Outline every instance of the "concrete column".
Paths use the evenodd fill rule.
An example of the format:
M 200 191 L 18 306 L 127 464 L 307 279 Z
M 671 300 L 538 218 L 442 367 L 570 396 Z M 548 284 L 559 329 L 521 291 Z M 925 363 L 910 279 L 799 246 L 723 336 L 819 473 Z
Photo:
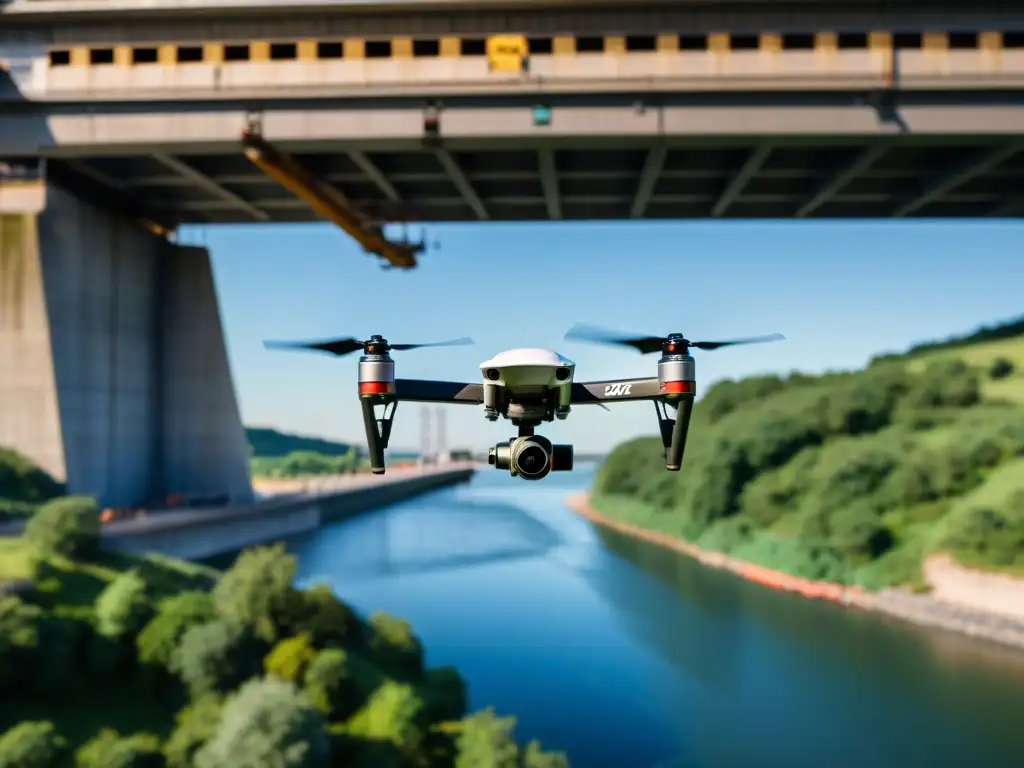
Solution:
M 203 250 L 178 248 L 129 220 L 84 202 L 50 184 L 43 211 L 0 214 L 0 443 L 22 452 L 67 485 L 70 492 L 95 495 L 103 506 L 140 505 L 161 499 L 168 493 L 228 493 L 241 502 L 251 497 L 247 449 L 230 378 L 207 255 Z M 186 450 L 184 441 L 197 441 Z
M 162 459 L 164 484 L 168 491 L 209 495 L 228 493 L 234 503 L 250 503 L 253 499 L 249 467 L 249 447 L 241 421 L 225 346 L 218 304 L 208 252 L 205 248 L 177 246 L 165 265 L 165 276 L 162 282 L 163 393 L 163 424 Z

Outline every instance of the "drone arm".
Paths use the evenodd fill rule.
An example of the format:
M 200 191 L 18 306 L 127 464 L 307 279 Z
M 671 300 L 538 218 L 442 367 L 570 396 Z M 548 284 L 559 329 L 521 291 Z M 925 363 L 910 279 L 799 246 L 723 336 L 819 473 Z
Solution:
M 395 392 L 389 399 L 399 401 L 434 403 L 443 404 L 447 403 L 480 405 L 484 402 L 482 385 L 457 382 L 411 379 L 395 379 Z
M 651 378 L 627 379 L 589 382 L 578 382 L 572 384 L 570 404 L 574 405 L 593 404 L 603 404 L 609 402 L 626 401 L 656 400 L 665 396 L 658 377 Z

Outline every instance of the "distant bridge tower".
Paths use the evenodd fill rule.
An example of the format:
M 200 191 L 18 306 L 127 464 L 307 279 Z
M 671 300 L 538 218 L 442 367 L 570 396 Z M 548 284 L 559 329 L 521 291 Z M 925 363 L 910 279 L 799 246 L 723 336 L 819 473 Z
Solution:
M 431 463 L 431 435 L 430 431 L 431 413 L 429 406 L 423 406 L 421 410 L 421 433 L 420 456 L 419 463 L 422 465 Z
M 436 462 L 439 464 L 447 463 L 450 457 L 447 447 L 445 412 L 444 407 L 438 407 L 436 413 L 436 443 L 435 447 L 436 457 Z

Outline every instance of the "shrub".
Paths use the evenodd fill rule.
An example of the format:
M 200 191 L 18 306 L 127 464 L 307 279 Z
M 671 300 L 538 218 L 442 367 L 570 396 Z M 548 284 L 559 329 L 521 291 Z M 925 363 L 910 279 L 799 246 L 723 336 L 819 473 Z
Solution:
M 313 768 L 326 768 L 329 760 L 329 743 L 323 718 L 290 683 L 274 679 L 250 680 L 226 701 L 214 736 L 197 752 L 195 762 L 196 768 Z
M 282 622 L 292 635 L 307 634 L 312 645 L 317 648 L 334 647 L 348 647 L 358 645 L 363 639 L 363 624 L 352 608 L 340 601 L 327 585 L 317 585 L 305 590 L 295 592 L 289 602 L 289 614 Z
M 966 506 L 954 511 L 947 520 L 941 546 L 962 555 L 994 565 L 1011 566 L 1024 565 L 1024 492 L 1018 492 L 1007 501 L 1006 508 L 998 510 L 982 506 Z
M 70 756 L 70 751 L 65 740 L 57 732 L 53 724 L 49 722 L 27 721 L 16 725 L 0 736 L 0 768 L 60 768 L 68 763 Z
M 116 640 L 136 635 L 152 614 L 152 605 L 147 595 L 147 584 L 134 569 L 120 574 L 100 593 L 95 604 L 97 629 L 103 636 Z
M 281 640 L 264 659 L 264 668 L 268 676 L 272 676 L 290 682 L 296 682 L 302 678 L 316 654 L 315 650 L 311 645 L 309 636 L 305 634 Z
M 451 667 L 442 667 L 428 670 L 425 674 L 420 689 L 424 705 L 425 719 L 430 722 L 442 722 L 459 720 L 465 715 L 467 706 L 467 695 L 465 682 L 457 670 Z
M 215 615 L 212 597 L 208 593 L 196 591 L 187 591 L 166 600 L 159 606 L 156 614 L 138 635 L 137 642 L 139 660 L 145 663 L 153 664 L 166 669 L 170 667 L 173 654 L 187 631 L 193 627 L 213 619 Z
M 1004 357 L 999 357 L 994 360 L 990 366 L 988 372 L 989 377 L 994 380 L 1004 379 L 1013 373 L 1015 369 L 1013 362 Z
M 423 673 L 423 650 L 420 642 L 413 632 L 409 623 L 383 612 L 374 612 L 369 618 L 370 637 L 369 646 L 372 656 L 386 672 L 400 679 L 416 679 Z
M 513 739 L 512 733 L 516 722 L 512 717 L 496 718 L 491 708 L 467 717 L 463 722 L 457 739 L 458 756 L 455 762 L 455 768 L 474 768 L 478 766 L 498 766 L 504 767 L 522 766 L 526 768 L 568 768 L 568 762 L 564 755 L 557 753 L 544 753 L 537 742 L 532 742 L 521 752 Z
M 94 500 L 84 496 L 68 496 L 45 503 L 27 523 L 24 531 L 26 539 L 42 552 L 80 559 L 90 557 L 98 550 L 100 534 L 99 511 Z
M 172 671 L 176 672 L 187 685 L 194 698 L 210 693 L 226 693 L 260 671 L 259 656 L 246 627 L 224 618 L 191 627 L 186 632 L 172 658 Z
M 41 614 L 40 608 L 24 604 L 18 597 L 11 595 L 0 595 L 0 687 L 10 686 L 22 677 L 25 671 L 25 663 L 37 647 L 39 638 L 38 625 Z
M 412 758 L 420 751 L 424 736 L 420 723 L 424 703 L 411 686 L 393 681 L 387 681 L 374 691 L 366 705 L 348 721 L 348 730 L 351 734 L 368 740 L 388 742 L 402 755 Z
M 908 403 L 914 408 L 965 407 L 978 403 L 981 398 L 980 382 L 977 373 L 973 371 L 960 359 L 950 361 L 940 361 L 929 365 L 923 374 L 917 377 L 907 396 Z
M 340 649 L 331 648 L 318 652 L 306 671 L 304 679 L 304 690 L 310 702 L 321 712 L 333 720 L 346 720 L 366 702 L 370 695 L 383 681 L 381 673 L 360 656 Z
M 280 619 L 286 614 L 294 598 L 293 581 L 295 565 L 294 557 L 287 554 L 281 544 L 270 547 L 259 547 L 243 552 L 231 568 L 219 580 L 212 592 L 217 612 L 222 616 L 249 628 L 256 637 L 268 643 L 278 640 Z
M 105 729 L 76 752 L 77 768 L 164 768 L 165 764 L 158 739 L 150 734 L 135 734 L 123 737 L 111 729 Z
M 36 504 L 47 501 L 61 495 L 64 491 L 63 485 L 18 452 L 7 448 L 0 448 L 0 498 Z
M 204 696 L 181 710 L 177 715 L 175 727 L 163 748 L 168 768 L 193 768 L 196 753 L 215 735 L 219 722 L 223 704 L 217 696 Z

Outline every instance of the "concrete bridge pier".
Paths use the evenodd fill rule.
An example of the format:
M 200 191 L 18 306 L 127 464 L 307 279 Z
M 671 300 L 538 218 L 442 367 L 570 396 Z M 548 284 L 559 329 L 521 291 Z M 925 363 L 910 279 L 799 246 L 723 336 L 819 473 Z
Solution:
M 162 500 L 168 493 L 229 495 L 236 505 L 253 500 L 248 464 L 248 450 L 228 364 L 208 253 L 204 248 L 178 246 L 147 230 L 142 224 L 45 181 L 0 182 L 0 446 L 14 447 L 67 485 L 69 492 L 94 495 L 104 507 L 142 505 Z

